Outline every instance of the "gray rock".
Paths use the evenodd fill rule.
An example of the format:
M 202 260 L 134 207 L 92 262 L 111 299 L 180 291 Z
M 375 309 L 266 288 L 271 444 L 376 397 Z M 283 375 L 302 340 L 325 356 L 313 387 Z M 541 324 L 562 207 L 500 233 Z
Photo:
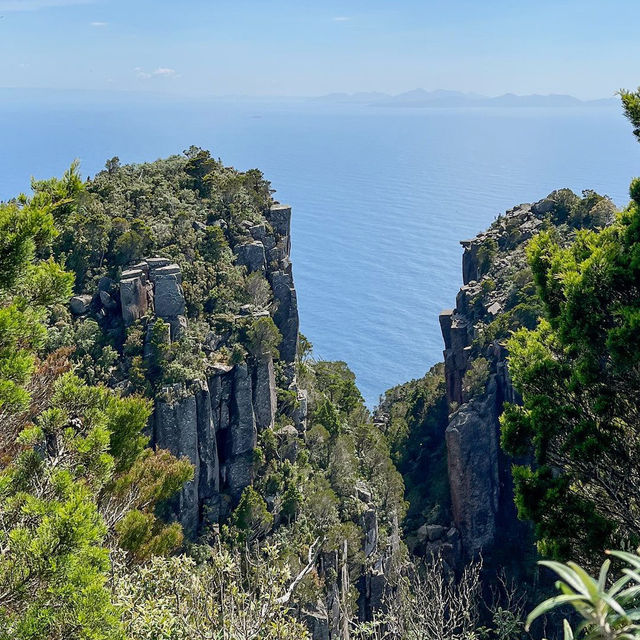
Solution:
M 160 257 L 153 257 L 148 259 L 147 257 L 146 262 L 151 270 L 154 270 L 161 267 L 171 264 L 171 262 L 168 258 Z
M 131 269 L 124 270 L 121 275 L 121 280 L 126 280 L 134 278 L 140 278 L 144 284 L 146 281 L 146 273 L 142 269 L 136 268 L 129 268 Z
M 257 271 L 264 271 L 266 263 L 264 245 L 258 241 L 254 241 L 235 246 L 233 251 L 236 256 L 238 265 L 245 266 L 249 273 Z
M 194 230 L 199 231 L 206 231 L 207 225 L 199 221 L 195 221 L 194 220 L 193 225 Z
M 441 312 L 439 316 L 439 320 L 442 334 L 446 349 L 451 348 L 451 329 L 453 318 L 454 311 L 451 309 L 446 309 Z
M 253 403 L 255 414 L 256 426 L 259 431 L 272 427 L 274 423 L 277 405 L 276 385 L 273 361 L 271 354 L 260 359 L 255 366 L 255 383 L 253 389 Z
M 155 268 L 151 272 L 150 279 L 155 282 L 159 279 L 164 276 L 175 275 L 177 278 L 177 280 L 181 285 L 182 281 L 182 276 L 180 267 L 176 264 L 170 264 Z
M 298 406 L 294 410 L 292 416 L 297 429 L 300 431 L 305 431 L 307 427 L 308 407 L 308 398 L 307 391 L 303 389 L 297 391 Z
M 322 610 L 313 611 L 305 610 L 302 611 L 302 617 L 311 634 L 311 640 L 330 640 L 329 629 L 329 623 L 325 607 L 323 605 Z
M 546 198 L 537 202 L 532 205 L 532 210 L 535 214 L 539 215 L 543 215 L 548 213 L 554 209 L 555 203 L 552 199 Z
M 377 550 L 378 536 L 378 528 L 377 515 L 375 509 L 369 509 L 362 515 L 362 526 L 365 533 L 364 548 L 365 557 L 369 557 Z
M 219 513 L 219 497 L 220 485 L 219 462 L 216 436 L 210 390 L 206 384 L 201 384 L 196 394 L 198 451 L 200 466 L 198 489 L 200 502 L 207 510 L 202 514 L 206 523 L 218 522 Z
M 85 294 L 72 297 L 70 301 L 70 308 L 73 314 L 77 315 L 81 315 L 88 312 L 93 298 L 91 295 Z
M 228 461 L 226 465 L 226 487 L 233 505 L 237 504 L 245 488 L 250 485 L 253 480 L 254 468 L 254 463 L 253 452 L 249 452 L 235 457 Z
M 453 517 L 457 528 L 460 532 L 465 553 L 470 557 L 492 543 L 496 536 L 499 501 L 499 459 L 497 403 L 495 395 L 495 381 L 491 380 L 485 395 L 475 398 L 460 408 L 452 417 L 446 430 L 448 465 Z
M 99 279 L 98 284 L 98 291 L 104 291 L 109 292 L 113 288 L 115 284 L 113 280 L 108 277 L 104 276 Z
M 233 374 L 232 389 L 230 403 L 228 438 L 227 484 L 229 493 L 234 501 L 238 500 L 244 488 L 250 484 L 253 478 L 253 454 L 257 441 L 257 432 L 252 400 L 252 385 L 251 376 L 246 364 L 240 364 L 235 367 Z
M 268 257 L 270 251 L 276 247 L 277 243 L 275 239 L 272 235 L 265 235 L 265 237 L 261 240 L 264 246 L 266 253 Z
M 372 504 L 372 494 L 371 490 L 364 481 L 357 481 L 355 484 L 355 489 L 356 497 L 360 500 L 366 504 Z
M 266 236 L 266 228 L 264 224 L 258 224 L 250 227 L 249 232 L 254 240 L 263 241 Z
M 176 274 L 171 274 L 160 277 L 156 277 L 155 286 L 155 311 L 158 316 L 164 318 L 175 316 L 183 315 L 185 310 L 185 303 L 183 291 Z
M 299 439 L 297 429 L 292 425 L 285 425 L 276 432 L 276 435 L 278 439 L 278 451 L 281 458 L 294 462 L 298 456 L 299 448 Z
M 170 327 L 170 336 L 172 341 L 176 341 L 180 339 L 185 333 L 188 327 L 187 318 L 183 315 L 179 315 L 168 318 L 168 322 Z
M 289 205 L 277 204 L 273 204 L 267 214 L 267 218 L 275 233 L 281 236 L 290 236 L 291 207 Z
M 120 281 L 120 298 L 123 322 L 125 326 L 129 326 L 138 319 L 146 314 L 148 307 L 147 292 L 140 277 L 137 277 Z
M 231 409 L 230 452 L 231 457 L 253 451 L 257 441 L 257 431 L 252 399 L 252 382 L 250 373 L 246 364 L 240 364 L 235 367 L 233 381 Z
M 200 458 L 198 448 L 198 418 L 196 397 L 192 394 L 171 402 L 157 402 L 155 412 L 155 441 L 157 446 L 168 450 L 177 457 L 187 457 L 194 466 L 194 478 L 185 484 L 178 497 L 177 514 L 187 534 L 191 536 L 195 535 L 199 526 L 199 502 Z
M 112 298 L 108 292 L 104 290 L 99 290 L 99 297 L 102 305 L 106 310 L 111 311 L 117 309 L 117 302 Z
M 444 537 L 446 530 L 444 526 L 438 525 L 426 525 L 426 535 L 428 540 L 432 542 L 440 539 Z
M 283 271 L 278 271 L 269 275 L 274 296 L 278 306 L 273 318 L 276 325 L 282 335 L 282 340 L 279 346 L 279 352 L 282 360 L 288 363 L 294 362 L 297 350 L 298 332 L 299 321 L 298 316 L 297 295 L 295 290 L 291 273 Z
M 492 303 L 487 309 L 487 313 L 492 316 L 494 317 L 501 313 L 502 311 L 502 306 L 497 302 Z

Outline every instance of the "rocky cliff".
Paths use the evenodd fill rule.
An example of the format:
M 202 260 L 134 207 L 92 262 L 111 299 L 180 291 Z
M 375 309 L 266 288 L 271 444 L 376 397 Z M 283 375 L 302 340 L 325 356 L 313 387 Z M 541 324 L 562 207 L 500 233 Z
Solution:
M 166 449 L 179 457 L 186 456 L 194 466 L 194 478 L 184 487 L 172 508 L 188 535 L 195 536 L 204 525 L 215 523 L 227 516 L 253 478 L 253 459 L 259 431 L 274 427 L 277 399 L 273 356 L 266 352 L 237 363 L 212 362 L 201 377 L 161 387 L 155 398 L 155 409 L 150 431 L 153 446 Z M 106 327 L 118 326 L 121 321 L 126 330 L 139 321 L 145 326 L 144 353 L 147 361 L 159 341 L 166 350 L 183 337 L 188 328 L 181 267 L 166 258 L 150 257 L 125 268 L 117 281 L 104 276 L 99 282 L 97 292 L 73 297 L 71 307 L 77 317 L 91 314 L 101 319 Z M 296 416 L 297 427 L 303 428 L 306 415 L 304 392 L 298 390 L 293 366 L 297 348 L 298 332 L 298 310 L 290 257 L 290 207 L 276 203 L 270 207 L 264 224 L 244 223 L 245 237 L 232 248 L 237 263 L 250 273 L 258 271 L 265 276 L 274 295 L 273 319 L 282 337 L 278 349 L 288 387 L 301 399 Z M 271 315 L 268 309 L 246 305 L 235 318 L 239 321 Z M 215 353 L 225 342 L 225 337 L 209 333 L 202 348 Z
M 499 418 L 505 402 L 516 403 L 520 401 L 509 378 L 506 341 L 512 331 L 521 327 L 534 328 L 542 312 L 525 254 L 525 247 L 530 238 L 543 229 L 553 227 L 560 242 L 568 242 L 579 228 L 607 224 L 612 218 L 614 208 L 612 202 L 588 192 L 582 201 L 568 190 L 560 190 L 533 204 L 522 204 L 499 216 L 487 231 L 461 243 L 463 247 L 462 267 L 463 285 L 457 296 L 455 308 L 443 311 L 439 318 L 445 346 L 444 355 L 446 390 L 450 413 L 445 434 L 447 451 L 452 518 L 461 535 L 464 553 L 468 557 L 491 548 L 502 554 L 512 552 L 522 554 L 531 548 L 531 535 L 527 525 L 518 521 L 514 504 L 510 468 L 513 461 L 501 451 Z

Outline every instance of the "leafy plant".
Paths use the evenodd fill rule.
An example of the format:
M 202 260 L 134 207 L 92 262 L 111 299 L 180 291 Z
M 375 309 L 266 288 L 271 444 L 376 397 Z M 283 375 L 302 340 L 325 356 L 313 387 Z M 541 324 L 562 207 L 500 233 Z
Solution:
M 622 569 L 622 576 L 610 584 L 609 574 L 611 560 L 607 559 L 602 565 L 597 579 L 592 577 L 582 568 L 572 561 L 565 564 L 553 561 L 542 561 L 538 563 L 553 570 L 561 579 L 555 583 L 561 594 L 544 601 L 531 612 L 527 619 L 527 630 L 534 620 L 558 607 L 570 604 L 583 621 L 574 630 L 566 619 L 563 623 L 565 640 L 580 638 L 584 640 L 634 640 L 640 637 L 640 609 L 638 603 L 640 592 L 640 556 L 620 551 L 609 551 L 608 554 L 622 561 L 628 565 Z

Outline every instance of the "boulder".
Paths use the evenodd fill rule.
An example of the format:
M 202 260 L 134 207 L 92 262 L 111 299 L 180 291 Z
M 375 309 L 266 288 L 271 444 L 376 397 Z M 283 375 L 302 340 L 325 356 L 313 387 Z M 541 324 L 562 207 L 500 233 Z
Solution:
M 159 277 L 155 274 L 155 311 L 158 316 L 164 318 L 175 316 L 183 315 L 185 310 L 185 303 L 183 291 L 177 274 L 173 273 Z
M 100 302 L 105 309 L 109 311 L 115 310 L 117 307 L 117 302 L 112 298 L 108 292 L 104 290 L 100 290 L 99 293 Z
M 555 206 L 555 202 L 549 198 L 545 198 L 537 202 L 532 205 L 532 211 L 537 215 L 544 215 L 552 211 Z
M 142 280 L 143 284 L 146 283 L 146 272 L 139 268 L 131 268 L 123 271 L 121 275 L 121 280 L 126 280 L 134 278 L 139 278 Z
M 171 275 L 176 275 L 177 279 L 180 284 L 182 283 L 182 276 L 180 267 L 175 263 L 173 264 L 165 265 L 155 268 L 151 271 L 150 278 L 154 282 L 161 277 Z
M 299 441 L 297 429 L 292 425 L 285 425 L 276 432 L 276 435 L 278 439 L 278 450 L 281 457 L 292 462 L 296 461 L 299 449 Z
M 146 314 L 148 307 L 147 291 L 140 277 L 136 277 L 120 281 L 120 298 L 123 322 L 125 326 L 129 326 L 138 319 Z
M 70 301 L 70 308 L 73 314 L 78 315 L 84 314 L 88 312 L 93 298 L 91 295 L 85 294 L 83 295 L 73 296 Z
M 257 271 L 264 271 L 266 262 L 264 246 L 260 240 L 237 245 L 234 249 L 238 265 L 245 266 L 249 273 Z

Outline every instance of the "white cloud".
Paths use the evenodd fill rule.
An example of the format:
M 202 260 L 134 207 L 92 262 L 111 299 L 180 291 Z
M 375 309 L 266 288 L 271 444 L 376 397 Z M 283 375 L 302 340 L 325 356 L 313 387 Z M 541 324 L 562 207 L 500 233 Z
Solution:
M 343 22 L 350 21 L 351 19 L 351 17 L 343 16 L 338 16 L 331 19 L 335 22 Z
M 90 23 L 90 26 L 97 28 L 105 27 L 109 25 L 108 24 L 107 22 L 97 21 L 95 21 Z
M 165 67 L 159 67 L 150 73 L 146 71 L 140 67 L 136 67 L 134 71 L 139 79 L 149 79 L 153 77 L 179 77 L 179 76 L 174 69 Z
M 0 0 L 0 11 L 5 12 L 35 11 L 41 9 L 47 8 L 89 4 L 95 0 Z

